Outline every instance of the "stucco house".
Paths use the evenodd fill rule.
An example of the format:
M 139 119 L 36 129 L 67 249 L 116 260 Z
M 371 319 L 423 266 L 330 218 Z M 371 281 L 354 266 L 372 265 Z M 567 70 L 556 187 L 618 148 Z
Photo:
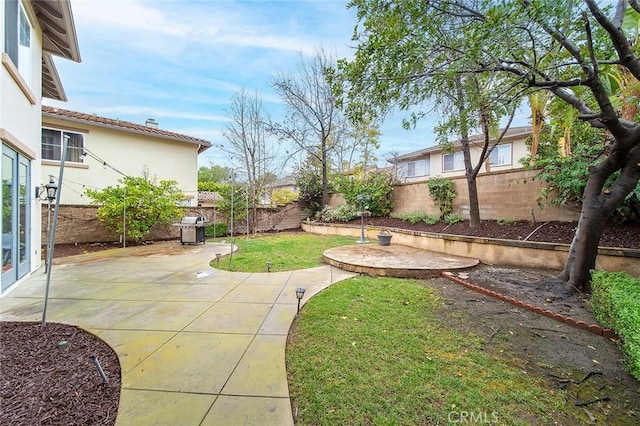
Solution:
M 125 176 L 141 176 L 145 173 L 160 180 L 174 180 L 187 198 L 186 207 L 194 207 L 198 206 L 197 177 L 197 156 L 211 146 L 210 141 L 160 129 L 156 120 L 148 119 L 145 124 L 140 124 L 47 106 L 42 106 L 42 177 L 51 175 L 57 180 L 59 172 L 63 138 L 68 138 L 68 155 L 66 159 L 60 202 L 66 205 L 86 205 L 91 203 L 85 193 L 85 189 L 102 189 L 108 186 L 115 186 Z
M 459 140 L 453 142 L 454 152 L 443 152 L 442 147 L 438 145 L 398 156 L 388 161 L 394 165 L 398 179 L 402 182 L 414 182 L 426 180 L 432 176 L 440 176 L 449 178 L 461 176 L 465 174 L 462 148 Z M 518 161 L 529 153 L 525 142 L 532 132 L 532 127 L 513 127 L 508 129 L 500 143 L 494 148 L 487 161 L 483 164 L 479 173 L 495 172 L 520 169 L 524 168 Z M 476 164 L 480 156 L 484 140 L 483 135 L 475 135 L 470 138 L 472 162 Z M 496 139 L 492 138 L 489 143 L 494 144 Z
M 41 179 L 40 145 L 41 137 L 41 102 L 43 97 L 63 101 L 67 100 L 63 87 L 53 61 L 53 55 L 77 62 L 81 60 L 71 8 L 69 0 L 34 1 L 30 0 L 4 0 L 0 13 L 2 46 L 0 74 L 0 138 L 2 142 L 2 160 L 1 165 L 2 185 L 2 248 L 3 266 L 0 292 L 4 292 L 41 266 L 41 213 L 39 199 Z

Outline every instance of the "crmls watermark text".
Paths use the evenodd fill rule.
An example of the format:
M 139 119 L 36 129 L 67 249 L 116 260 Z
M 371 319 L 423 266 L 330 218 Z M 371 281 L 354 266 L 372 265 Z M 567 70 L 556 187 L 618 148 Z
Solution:
M 498 423 L 498 416 L 496 412 L 479 411 L 475 412 L 459 411 L 450 411 L 447 418 L 449 423 L 460 424 L 487 424 Z

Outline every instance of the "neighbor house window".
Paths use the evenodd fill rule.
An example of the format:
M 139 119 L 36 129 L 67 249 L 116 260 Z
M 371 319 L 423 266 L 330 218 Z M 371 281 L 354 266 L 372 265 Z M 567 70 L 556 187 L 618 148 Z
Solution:
M 60 161 L 62 152 L 62 142 L 64 137 L 68 137 L 67 148 L 67 154 L 66 161 L 81 163 L 83 162 L 82 156 L 84 149 L 84 137 L 82 134 L 66 131 L 42 128 L 42 159 L 49 160 Z
M 489 156 L 489 164 L 498 166 L 503 165 L 511 165 L 511 144 L 504 144 L 502 145 L 498 145 L 494 148 Z
M 420 159 L 422 160 L 411 161 L 406 163 L 406 176 L 409 177 L 428 176 L 430 172 L 430 166 L 429 159 Z
M 443 154 L 443 171 L 446 172 L 464 170 L 464 159 L 463 154 L 460 150 L 460 152 L 456 152 L 451 154 Z
M 22 4 L 15 0 L 7 0 L 5 3 L 5 43 L 4 50 L 12 60 L 19 73 L 27 84 L 31 86 L 31 56 L 32 26 L 28 16 Z

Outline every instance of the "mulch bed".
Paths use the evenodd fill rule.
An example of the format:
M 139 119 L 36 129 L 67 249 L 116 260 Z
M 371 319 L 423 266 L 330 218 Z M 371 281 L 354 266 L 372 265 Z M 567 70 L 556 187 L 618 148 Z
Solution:
M 120 393 L 120 366 L 116 353 L 103 341 L 74 326 L 48 322 L 43 330 L 40 323 L 14 322 L 0 322 L 0 402 L 0 425 L 115 425 Z M 109 382 L 105 383 L 91 355 L 95 355 Z M 62 341 L 67 343 L 66 348 L 59 346 Z
M 450 225 L 440 222 L 434 225 L 428 225 L 423 222 L 415 224 L 397 218 L 383 217 L 365 218 L 365 225 L 414 230 L 416 231 L 468 236 L 517 240 L 563 244 L 570 244 L 574 235 L 577 223 L 553 221 L 545 222 L 519 221 L 502 224 L 497 221 L 482 220 L 479 228 L 469 228 L 468 220 Z M 640 249 L 640 223 L 633 223 L 625 224 L 611 223 L 606 226 L 600 241 L 600 247 L 611 247 Z M 360 219 L 355 219 L 347 223 L 360 226 Z

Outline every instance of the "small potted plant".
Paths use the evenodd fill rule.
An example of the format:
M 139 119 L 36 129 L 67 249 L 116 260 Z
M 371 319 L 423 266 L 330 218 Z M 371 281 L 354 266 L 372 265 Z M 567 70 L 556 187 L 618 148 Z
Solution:
M 392 235 L 388 230 L 384 229 L 380 230 L 377 236 L 379 245 L 384 246 L 389 246 L 391 241 Z

